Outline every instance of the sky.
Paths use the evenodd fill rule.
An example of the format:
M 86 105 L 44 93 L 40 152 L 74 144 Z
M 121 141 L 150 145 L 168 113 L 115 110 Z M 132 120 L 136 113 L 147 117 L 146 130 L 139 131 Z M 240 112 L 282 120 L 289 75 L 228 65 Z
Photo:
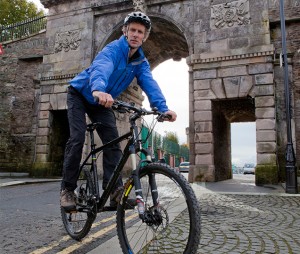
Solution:
M 179 63 L 172 60 L 169 60 L 162 63 L 153 70 L 153 76 L 161 87 L 162 91 L 166 98 L 168 107 L 177 113 L 177 122 L 169 123 L 166 122 L 157 124 L 155 130 L 164 136 L 165 131 L 172 132 L 176 132 L 179 139 L 179 144 L 187 143 L 186 131 L 185 130 L 189 123 L 188 96 L 188 66 L 183 58 Z M 255 123 L 233 123 L 231 126 L 231 139 L 232 163 L 238 166 L 243 166 L 244 163 L 256 163 L 256 127 Z M 35 3 L 39 9 L 44 7 L 39 0 L 28 0 Z M 149 103 L 146 98 L 143 104 L 144 108 L 149 108 Z
M 237 166 L 242 166 L 246 163 L 252 163 L 256 164 L 256 126 L 255 122 L 250 122 L 252 123 L 232 123 L 231 126 L 231 142 L 232 160 L 232 164 L 235 164 Z
M 165 131 L 171 132 L 175 132 L 179 139 L 179 144 L 187 143 L 186 128 L 188 127 L 189 123 L 188 96 L 189 92 L 188 73 L 188 66 L 184 58 L 180 62 L 176 62 L 172 60 L 168 60 L 162 63 L 154 69 L 152 73 L 154 78 L 158 83 L 166 99 L 168 108 L 176 112 L 177 116 L 177 120 L 174 122 L 170 122 L 158 123 L 155 130 L 164 136 Z M 146 96 L 143 105 L 146 108 L 150 108 L 148 100 Z

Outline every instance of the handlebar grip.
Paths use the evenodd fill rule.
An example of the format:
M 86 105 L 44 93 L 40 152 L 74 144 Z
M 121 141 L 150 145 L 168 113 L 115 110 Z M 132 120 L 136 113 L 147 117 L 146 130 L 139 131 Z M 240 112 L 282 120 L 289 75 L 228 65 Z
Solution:
M 161 114 L 158 119 L 158 122 L 162 122 L 166 120 L 169 120 L 173 117 L 171 115 L 165 114 Z

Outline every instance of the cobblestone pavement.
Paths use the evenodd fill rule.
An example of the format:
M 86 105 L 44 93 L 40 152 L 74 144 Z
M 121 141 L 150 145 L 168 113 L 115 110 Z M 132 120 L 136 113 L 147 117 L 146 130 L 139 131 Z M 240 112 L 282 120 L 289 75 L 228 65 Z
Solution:
M 213 254 L 224 253 L 238 254 L 243 253 L 251 254 L 262 253 L 280 253 L 284 254 L 291 253 L 300 253 L 300 195 L 259 195 L 235 194 L 205 193 L 199 196 L 202 213 L 201 223 L 202 229 L 201 236 L 201 240 L 198 253 L 204 254 L 213 253 Z

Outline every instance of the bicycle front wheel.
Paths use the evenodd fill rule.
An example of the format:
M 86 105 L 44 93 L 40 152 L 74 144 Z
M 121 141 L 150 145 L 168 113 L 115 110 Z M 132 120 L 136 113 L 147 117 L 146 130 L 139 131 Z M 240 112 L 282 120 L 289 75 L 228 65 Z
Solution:
M 131 254 L 132 253 L 169 253 L 192 254 L 197 252 L 200 238 L 200 208 L 194 192 L 184 176 L 176 172 L 165 164 L 151 163 L 144 167 L 140 171 L 140 177 L 145 205 L 145 214 L 147 218 L 144 223 L 138 216 L 137 210 L 125 211 L 126 200 L 134 194 L 133 181 L 131 180 L 125 184 L 125 191 L 117 211 L 117 230 L 120 243 L 123 253 Z M 153 203 L 149 179 L 155 177 L 159 201 L 157 207 Z
M 90 230 L 93 223 L 96 217 L 96 213 L 95 208 L 92 197 L 95 192 L 96 187 L 94 183 L 89 169 L 85 168 L 83 170 L 83 175 L 79 179 L 77 183 L 78 187 L 75 191 L 76 203 L 76 210 L 68 212 L 63 208 L 61 208 L 62 221 L 67 232 L 72 238 L 76 240 L 80 240 L 86 236 Z

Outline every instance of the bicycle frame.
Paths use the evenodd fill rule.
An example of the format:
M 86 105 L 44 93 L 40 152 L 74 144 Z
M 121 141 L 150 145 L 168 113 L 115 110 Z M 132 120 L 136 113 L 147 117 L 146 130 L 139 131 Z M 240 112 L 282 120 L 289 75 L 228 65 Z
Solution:
M 87 129 L 90 133 L 91 143 L 91 150 L 85 159 L 80 167 L 79 175 L 85 165 L 91 165 L 93 178 L 96 186 L 96 191 L 95 196 L 97 207 L 97 212 L 105 211 L 104 207 L 120 175 L 123 168 L 129 157 L 131 158 L 132 164 L 132 175 L 135 187 L 135 189 L 141 191 L 136 191 L 136 195 L 142 197 L 141 186 L 140 181 L 138 177 L 138 172 L 140 167 L 143 162 L 151 163 L 151 156 L 150 152 L 146 149 L 142 148 L 141 139 L 139 139 L 138 128 L 135 122 L 135 117 L 131 117 L 130 122 L 131 126 L 129 132 L 97 148 L 94 142 L 94 131 L 96 127 L 97 123 L 92 127 L 92 125 L 88 125 Z M 114 170 L 106 188 L 101 195 L 99 189 L 97 169 L 96 160 L 96 154 L 100 152 L 109 147 L 119 143 L 125 139 L 129 139 L 123 151 L 123 155 L 120 159 Z M 139 151 L 146 155 L 146 160 L 141 160 L 137 167 L 137 163 L 136 156 Z M 153 186 L 155 189 L 155 183 L 154 179 L 150 181 L 153 182 Z M 92 159 L 91 163 L 87 163 L 90 158 Z

